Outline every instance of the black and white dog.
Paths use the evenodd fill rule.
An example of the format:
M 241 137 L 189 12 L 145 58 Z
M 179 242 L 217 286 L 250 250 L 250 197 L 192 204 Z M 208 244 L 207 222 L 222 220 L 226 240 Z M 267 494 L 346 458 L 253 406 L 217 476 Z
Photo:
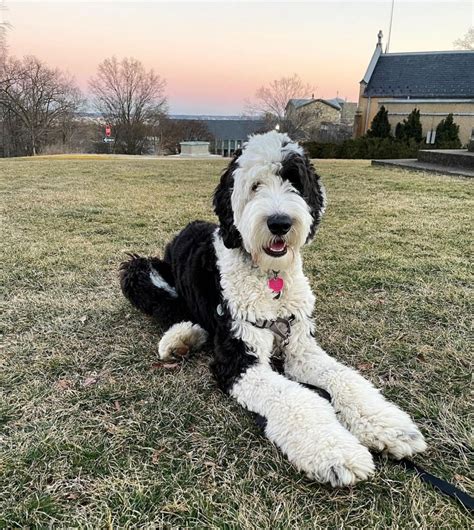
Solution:
M 121 266 L 120 276 L 123 293 L 137 308 L 158 318 L 163 325 L 170 326 L 159 343 L 159 356 L 164 360 L 187 354 L 190 349 L 202 346 L 207 339 L 213 340 L 214 355 L 211 368 L 220 388 L 235 398 L 241 405 L 265 418 L 265 435 L 282 450 L 293 464 L 313 479 L 337 486 L 350 485 L 368 477 L 375 469 L 369 449 L 388 452 L 398 459 L 425 450 L 426 446 L 423 436 L 407 414 L 388 401 L 356 371 L 340 363 L 324 352 L 315 340 L 312 313 L 315 300 L 302 268 L 301 247 L 313 239 L 325 207 L 324 188 L 301 147 L 286 135 L 273 131 L 265 134 L 253 136 L 223 174 L 214 195 L 214 208 L 219 220 L 219 226 L 197 220 L 184 228 L 168 245 L 163 259 L 134 256 Z M 324 389 L 331 397 L 330 403 L 300 383 L 313 385 Z M 276 352 L 282 361 L 282 374 L 274 370 Z

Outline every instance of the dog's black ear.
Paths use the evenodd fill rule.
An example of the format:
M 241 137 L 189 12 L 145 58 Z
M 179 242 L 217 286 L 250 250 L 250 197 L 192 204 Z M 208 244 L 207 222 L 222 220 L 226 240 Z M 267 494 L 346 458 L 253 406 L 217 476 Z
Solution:
M 319 176 L 315 171 L 307 155 L 301 155 L 297 153 L 290 153 L 285 159 L 282 164 L 281 175 L 282 178 L 290 181 L 293 186 L 298 190 L 309 206 L 313 220 L 307 240 L 308 243 L 314 236 L 325 209 L 326 202 L 324 189 Z
M 239 248 L 242 244 L 241 236 L 234 223 L 234 219 L 231 201 L 231 196 L 234 183 L 234 178 L 233 174 L 237 166 L 237 160 L 241 153 L 241 150 L 237 150 L 233 159 L 221 177 L 220 182 L 215 191 L 213 201 L 214 210 L 220 222 L 220 234 L 223 240 L 224 244 L 227 248 Z

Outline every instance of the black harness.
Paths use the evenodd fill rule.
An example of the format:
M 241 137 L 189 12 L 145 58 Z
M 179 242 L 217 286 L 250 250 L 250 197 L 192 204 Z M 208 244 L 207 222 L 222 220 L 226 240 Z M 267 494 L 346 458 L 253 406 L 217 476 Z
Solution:
M 251 324 L 260 329 L 269 329 L 275 336 L 275 342 L 270 359 L 270 364 L 273 370 L 281 374 L 284 372 L 285 348 L 289 343 L 289 339 L 291 334 L 291 327 L 295 321 L 295 315 L 292 315 L 287 319 L 279 317 L 274 320 L 269 320 L 265 319 L 254 322 L 250 322 Z
M 279 317 L 273 320 L 262 319 L 255 322 L 250 322 L 251 324 L 260 329 L 269 329 L 275 336 L 277 340 L 277 347 L 281 349 L 288 345 L 291 332 L 291 327 L 295 320 L 295 315 L 292 315 L 287 319 Z

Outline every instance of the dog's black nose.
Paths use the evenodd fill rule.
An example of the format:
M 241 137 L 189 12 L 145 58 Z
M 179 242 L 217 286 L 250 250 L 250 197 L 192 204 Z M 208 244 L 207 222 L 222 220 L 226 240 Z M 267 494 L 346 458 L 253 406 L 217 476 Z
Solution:
M 292 225 L 292 219 L 288 215 L 282 214 L 276 214 L 268 217 L 267 222 L 268 227 L 271 233 L 275 235 L 283 235 L 287 233 L 290 229 Z

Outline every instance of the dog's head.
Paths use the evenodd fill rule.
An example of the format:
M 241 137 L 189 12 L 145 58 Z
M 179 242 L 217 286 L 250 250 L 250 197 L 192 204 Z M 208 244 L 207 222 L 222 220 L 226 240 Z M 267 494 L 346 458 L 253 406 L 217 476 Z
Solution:
M 299 145 L 291 141 L 287 135 L 272 131 L 265 134 L 252 136 L 244 146 L 243 151 L 237 153 L 222 176 L 214 195 L 214 210 L 220 221 L 220 233 L 226 247 L 231 248 L 243 247 L 252 257 L 253 261 L 264 270 L 284 270 L 290 266 L 294 256 L 304 243 L 311 241 L 316 231 L 325 207 L 324 189 L 307 156 Z

